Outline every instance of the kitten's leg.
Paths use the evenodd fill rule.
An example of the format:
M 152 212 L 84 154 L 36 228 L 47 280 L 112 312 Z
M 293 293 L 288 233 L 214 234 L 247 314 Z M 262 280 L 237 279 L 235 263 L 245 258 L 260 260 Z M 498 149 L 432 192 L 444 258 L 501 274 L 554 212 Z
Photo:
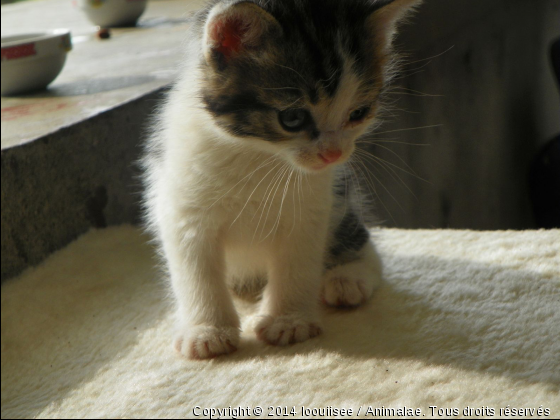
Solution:
M 200 229 L 200 223 L 195 227 L 176 228 L 182 224 L 168 224 L 168 230 L 163 229 L 163 247 L 168 263 L 173 291 L 177 301 L 178 331 L 174 347 L 184 356 L 195 359 L 204 359 L 236 351 L 239 340 L 239 318 L 236 312 L 225 281 L 224 252 L 217 233 L 208 229 Z
M 281 246 L 275 247 L 271 260 L 267 286 L 264 291 L 261 309 L 261 319 L 255 328 L 258 338 L 270 344 L 277 345 L 286 345 L 304 341 L 320 334 L 322 330 L 319 320 L 319 300 L 325 241 L 318 232 L 326 232 L 326 226 L 318 226 L 312 223 L 308 223 L 296 233 L 295 232 Z
M 381 261 L 365 227 L 357 220 L 356 216 L 350 213 L 342 220 L 341 224 L 335 232 L 327 261 L 327 268 L 325 272 L 322 297 L 324 302 L 331 306 L 344 307 L 354 307 L 362 304 L 369 299 L 381 281 L 382 271 Z

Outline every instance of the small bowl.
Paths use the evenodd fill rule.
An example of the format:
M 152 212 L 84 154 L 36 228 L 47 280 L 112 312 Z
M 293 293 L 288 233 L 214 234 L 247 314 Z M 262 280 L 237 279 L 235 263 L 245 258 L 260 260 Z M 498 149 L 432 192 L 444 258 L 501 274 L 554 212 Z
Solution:
M 1 95 L 13 95 L 43 89 L 57 77 L 65 64 L 67 52 L 72 49 L 70 32 L 65 29 L 57 29 L 48 32 L 24 34 L 4 37 L 1 38 Z
M 79 0 L 78 3 L 80 8 L 86 15 L 91 22 L 101 27 L 111 27 L 134 26 L 139 18 L 145 10 L 147 4 L 147 0 Z

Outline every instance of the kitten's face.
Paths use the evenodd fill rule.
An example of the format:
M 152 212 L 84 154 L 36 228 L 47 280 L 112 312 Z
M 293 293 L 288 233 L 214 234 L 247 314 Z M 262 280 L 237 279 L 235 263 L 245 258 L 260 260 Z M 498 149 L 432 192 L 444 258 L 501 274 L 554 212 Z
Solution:
M 250 2 L 242 2 L 226 5 L 220 3 L 211 10 L 205 21 L 203 42 L 205 49 L 203 101 L 219 126 L 240 141 L 280 155 L 300 169 L 315 172 L 346 161 L 353 152 L 356 140 L 373 123 L 378 106 L 378 96 L 384 84 L 385 67 L 388 60 L 390 40 L 396 19 L 416 0 L 397 0 L 391 3 L 354 0 L 305 0 L 301 1 L 283 0 L 260 5 Z

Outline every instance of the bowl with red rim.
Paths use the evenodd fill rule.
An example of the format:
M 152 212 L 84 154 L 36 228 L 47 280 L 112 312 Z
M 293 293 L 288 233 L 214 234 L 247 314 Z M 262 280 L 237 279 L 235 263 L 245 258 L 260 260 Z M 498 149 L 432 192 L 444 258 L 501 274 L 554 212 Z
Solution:
M 1 96 L 21 94 L 43 89 L 58 76 L 65 64 L 67 52 L 72 49 L 70 32 L 66 29 L 57 29 L 52 31 L 5 36 L 1 38 Z
M 143 13 L 147 4 L 147 0 L 74 0 L 74 4 L 78 5 L 92 23 L 104 28 L 115 27 L 134 26 L 139 18 Z

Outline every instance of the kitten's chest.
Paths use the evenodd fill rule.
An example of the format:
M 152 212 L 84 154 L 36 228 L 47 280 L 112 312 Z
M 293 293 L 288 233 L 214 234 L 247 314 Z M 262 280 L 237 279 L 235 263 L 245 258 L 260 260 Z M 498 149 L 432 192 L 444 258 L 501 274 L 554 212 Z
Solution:
M 329 208 L 332 196 L 331 178 L 327 173 L 320 177 L 302 173 L 286 163 L 273 162 L 269 165 L 261 164 L 237 174 L 230 173 L 221 187 L 219 203 L 228 233 L 237 237 L 244 237 L 250 234 L 254 237 L 261 237 L 274 233 L 295 229 L 311 217 L 322 210 Z
M 256 167 L 249 171 L 234 174 L 230 173 L 221 186 L 222 196 L 220 200 L 222 207 L 229 212 L 239 211 L 235 218 L 249 215 L 254 216 L 257 212 L 261 214 L 276 208 L 279 209 L 284 206 L 304 206 L 306 202 L 305 197 L 312 194 L 312 187 L 302 174 L 291 168 L 277 164 L 271 167 Z

